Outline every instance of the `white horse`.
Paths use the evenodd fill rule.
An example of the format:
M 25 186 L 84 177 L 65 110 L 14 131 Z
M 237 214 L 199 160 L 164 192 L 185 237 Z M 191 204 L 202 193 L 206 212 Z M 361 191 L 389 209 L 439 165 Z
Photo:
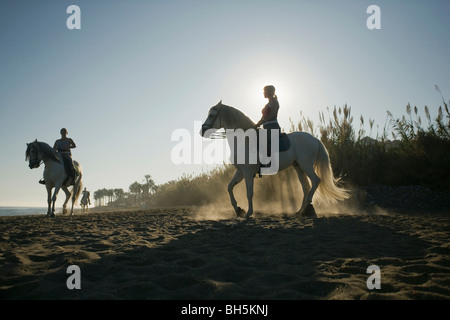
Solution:
M 278 171 L 281 171 L 291 166 L 295 168 L 304 193 L 302 205 L 300 209 L 297 213 L 303 216 L 307 215 L 311 215 L 315 216 L 315 212 L 312 206 L 312 201 L 316 189 L 322 197 L 331 202 L 335 202 L 346 199 L 350 197 L 349 191 L 337 185 L 340 179 L 334 177 L 327 150 L 320 140 L 305 132 L 294 132 L 287 134 L 290 142 L 290 148 L 278 154 Z M 211 133 L 219 129 L 225 129 L 229 145 L 234 145 L 235 134 L 229 134 L 238 129 L 242 129 L 245 131 L 254 128 L 255 124 L 252 120 L 240 111 L 232 107 L 223 105 L 221 101 L 216 105 L 210 108 L 207 118 L 202 126 L 201 135 L 208 138 Z M 253 194 L 254 178 L 260 168 L 260 163 L 250 163 L 239 163 L 232 160 L 233 164 L 237 170 L 228 186 L 228 190 L 232 206 L 233 206 L 237 216 L 242 216 L 245 212 L 239 207 L 233 193 L 233 188 L 244 179 L 246 184 L 248 205 L 248 210 L 244 217 L 249 218 L 253 213 Z M 249 151 L 247 147 L 247 159 Z
M 74 204 L 77 200 L 81 192 L 82 184 L 82 169 L 80 165 L 77 161 L 73 161 L 75 167 L 78 172 L 78 174 L 74 182 L 66 173 L 62 156 L 46 143 L 35 140 L 34 142 L 27 144 L 26 155 L 26 160 L 29 160 L 29 165 L 30 169 L 38 168 L 42 162 L 45 164 L 44 173 L 44 178 L 48 196 L 47 199 L 48 207 L 47 216 L 51 217 L 55 217 L 55 204 L 59 190 L 62 188 L 66 195 L 65 201 L 63 205 L 63 214 L 67 213 L 66 205 L 72 195 L 72 200 L 71 215 L 73 215 Z M 70 192 L 68 188 L 72 185 L 74 186 Z M 55 189 L 52 196 L 52 189 Z

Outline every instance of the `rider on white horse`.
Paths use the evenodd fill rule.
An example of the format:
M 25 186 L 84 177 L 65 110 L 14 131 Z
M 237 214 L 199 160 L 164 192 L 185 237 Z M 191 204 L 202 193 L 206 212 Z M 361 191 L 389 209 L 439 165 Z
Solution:
M 297 214 L 309 216 L 316 216 L 312 205 L 313 197 L 317 189 L 322 199 L 332 202 L 348 199 L 350 195 L 347 189 L 339 185 L 340 177 L 335 178 L 327 149 L 319 139 L 306 132 L 297 131 L 285 135 L 289 142 L 283 151 L 273 150 L 274 156 L 276 173 L 291 167 L 295 169 L 302 187 L 302 204 Z M 253 163 L 249 161 L 235 161 L 236 155 L 230 159 L 236 169 L 234 176 L 228 185 L 228 191 L 233 208 L 238 216 L 250 217 L 253 213 L 253 200 L 254 178 L 260 167 L 258 163 Z M 220 129 L 225 129 L 227 139 L 232 151 L 236 148 L 235 138 L 237 130 L 245 131 L 256 126 L 250 118 L 240 111 L 232 107 L 223 105 L 221 100 L 217 105 L 210 108 L 207 118 L 203 124 L 200 133 L 205 138 L 212 137 L 214 132 Z M 248 209 L 247 213 L 241 208 L 237 206 L 237 202 L 233 192 L 234 187 L 244 179 L 247 191 Z M 269 129 L 278 129 L 277 120 L 264 126 Z M 249 144 L 244 144 L 244 151 L 247 155 L 251 153 Z M 272 120 L 265 114 L 265 110 L 261 124 Z M 271 97 L 275 98 L 273 87 L 272 95 L 268 94 L 269 102 Z M 271 115 L 276 117 L 276 112 Z M 277 100 L 272 100 L 273 104 Z M 273 111 L 278 110 L 274 107 Z
M 281 128 L 278 122 L 277 118 L 279 107 L 279 103 L 276 95 L 275 94 L 275 86 L 269 85 L 264 87 L 264 97 L 268 99 L 268 102 L 262 110 L 262 117 L 255 126 L 257 129 L 262 123 L 263 128 L 267 130 L 267 156 L 270 157 L 271 155 L 271 130 L 278 130 L 278 137 L 280 134 Z M 261 167 L 270 167 L 270 164 L 261 164 Z
M 72 148 L 76 148 L 76 145 L 72 139 L 67 137 L 68 132 L 66 128 L 62 128 L 60 131 L 62 138 L 55 141 L 53 148 L 59 152 L 63 156 L 64 165 L 70 178 L 75 182 L 75 178 L 76 172 L 73 163 L 71 151 Z M 41 179 L 38 183 L 45 184 L 45 180 Z

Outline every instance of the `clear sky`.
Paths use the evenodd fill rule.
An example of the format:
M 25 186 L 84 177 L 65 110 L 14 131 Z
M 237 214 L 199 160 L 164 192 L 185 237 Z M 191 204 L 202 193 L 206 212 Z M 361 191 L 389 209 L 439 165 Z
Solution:
M 128 188 L 134 181 L 143 182 L 144 175 L 150 174 L 158 185 L 186 174 L 197 174 L 212 167 L 205 165 L 175 165 L 171 159 L 171 150 L 177 143 L 170 140 L 175 129 L 185 128 L 195 136 L 194 121 L 204 121 L 209 108 L 220 100 L 243 111 L 256 122 L 265 103 L 262 92 L 264 85 L 274 84 L 280 102 L 279 123 L 286 129 L 290 127 L 289 118 L 300 120 L 300 112 L 314 120 L 328 107 L 350 105 L 356 120 L 362 115 L 384 128 L 387 110 L 401 118 L 408 103 L 421 109 L 427 104 L 434 117 L 443 100 L 433 87 L 439 86 L 447 101 L 450 97 L 450 1 L 376 0 L 314 1 L 292 0 L 208 0 L 121 1 L 105 0 L 38 1 L 2 0 L 0 6 L 0 206 L 46 206 L 46 188 L 38 183 L 44 168 L 30 170 L 25 159 L 26 143 L 37 139 L 53 145 L 63 126 L 77 145 L 72 157 L 83 165 L 85 186 L 92 192 L 101 188 Z M 81 30 L 68 30 L 66 8 L 73 3 L 81 8 Z M 368 7 L 373 4 L 381 8 L 381 30 L 369 30 L 366 25 Z M 59 193 L 58 206 L 62 204 L 63 193 Z

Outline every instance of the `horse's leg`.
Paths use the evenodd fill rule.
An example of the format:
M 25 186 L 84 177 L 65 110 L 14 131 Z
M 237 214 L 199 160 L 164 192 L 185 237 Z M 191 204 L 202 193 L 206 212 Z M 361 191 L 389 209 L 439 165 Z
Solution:
M 55 185 L 55 189 L 51 200 L 52 202 L 52 206 L 51 215 L 49 216 L 54 217 L 55 217 L 55 204 L 59 190 L 61 186 L 59 185 Z
M 244 212 L 241 208 L 237 206 L 237 202 L 234 196 L 233 191 L 234 187 L 240 182 L 242 181 L 243 177 L 242 173 L 240 170 L 236 170 L 236 171 L 232 179 L 228 185 L 228 192 L 230 197 L 231 203 L 234 209 L 236 214 L 238 217 L 242 216 Z
M 307 206 L 307 198 L 311 188 L 308 178 L 298 165 L 295 165 L 294 167 L 297 173 L 301 186 L 302 186 L 303 194 L 302 204 L 300 210 L 296 213 L 301 214 L 302 214 L 306 208 Z
M 315 172 L 312 164 L 303 168 L 302 168 L 306 175 L 307 175 L 311 182 L 311 188 L 308 194 L 306 202 L 307 205 L 311 204 L 313 199 L 314 194 L 320 182 L 320 179 Z
M 68 201 L 69 201 L 71 194 L 71 193 L 66 186 L 63 186 L 61 187 L 64 192 L 66 196 L 66 198 L 63 205 L 63 213 L 64 215 L 67 214 L 67 209 L 66 209 Z
M 250 218 L 250 217 L 253 213 L 253 195 L 254 181 L 254 177 L 255 173 L 254 172 L 244 171 L 244 176 L 246 184 L 247 194 L 248 206 L 248 210 L 246 214 L 245 213 L 245 218 Z
M 51 207 L 52 199 L 52 195 L 51 190 L 53 189 L 49 186 L 46 186 L 47 192 L 47 201 L 48 207 L 47 216 L 50 217 L 51 215 Z

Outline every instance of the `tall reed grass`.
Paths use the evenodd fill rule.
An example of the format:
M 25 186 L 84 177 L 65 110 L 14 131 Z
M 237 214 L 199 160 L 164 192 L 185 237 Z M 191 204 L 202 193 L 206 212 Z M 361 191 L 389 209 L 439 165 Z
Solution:
M 374 129 L 375 121 L 359 116 L 359 125 L 355 125 L 351 107 L 345 105 L 339 108 L 327 109 L 327 113 L 320 112 L 318 126 L 300 113 L 300 119 L 296 124 L 291 120 L 290 131 L 305 131 L 319 138 L 329 151 L 330 159 L 336 176 L 341 176 L 347 187 L 359 187 L 376 184 L 389 185 L 422 185 L 432 188 L 450 191 L 450 115 L 448 105 L 443 99 L 444 107 L 438 107 L 437 117 L 433 119 L 427 106 L 424 107 L 425 122 L 416 106 L 406 105 L 406 115 L 397 118 L 387 110 L 387 118 L 381 133 Z M 185 175 L 176 180 L 158 186 L 157 190 L 148 200 L 150 205 L 165 206 L 204 205 L 220 202 L 229 203 L 227 186 L 235 171 L 231 164 L 223 164 L 206 173 L 197 176 Z M 289 210 L 299 206 L 301 202 L 301 189 L 295 171 L 291 168 L 272 176 L 266 176 L 261 179 L 255 178 L 255 199 L 260 205 L 278 203 L 281 210 Z M 241 183 L 234 189 L 238 201 L 246 201 L 245 183 Z

